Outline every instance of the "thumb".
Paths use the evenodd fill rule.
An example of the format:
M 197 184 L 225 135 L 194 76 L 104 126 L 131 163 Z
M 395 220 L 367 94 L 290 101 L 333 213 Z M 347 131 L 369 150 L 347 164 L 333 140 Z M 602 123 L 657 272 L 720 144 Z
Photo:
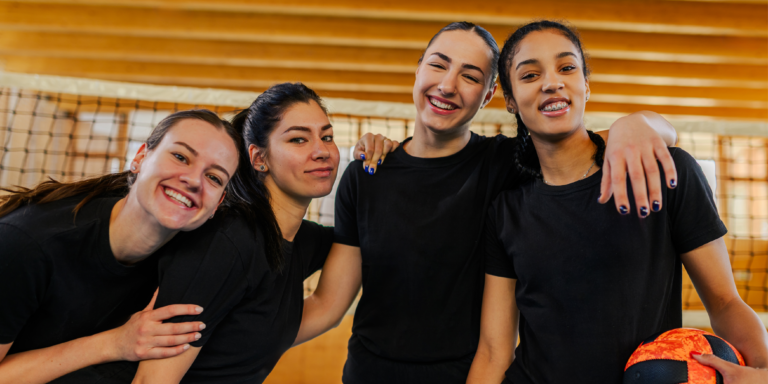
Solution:
M 144 308 L 144 311 L 150 311 L 154 309 L 154 307 L 159 291 L 159 286 L 155 291 L 151 300 L 148 305 Z
M 725 376 L 735 365 L 716 356 L 711 354 L 703 354 L 696 352 L 691 352 L 691 357 L 703 365 L 713 368 Z

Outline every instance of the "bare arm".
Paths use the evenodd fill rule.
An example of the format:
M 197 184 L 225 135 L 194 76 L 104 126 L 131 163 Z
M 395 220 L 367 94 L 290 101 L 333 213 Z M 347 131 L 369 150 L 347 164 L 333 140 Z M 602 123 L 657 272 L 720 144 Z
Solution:
M 740 298 L 734 282 L 727 250 L 724 241 L 720 238 L 681 256 L 683 262 L 708 312 L 713 330 L 719 335 L 735 346 L 743 355 L 748 366 L 760 368 L 768 368 L 768 333 L 756 313 Z
M 176 356 L 163 359 L 142 361 L 139 365 L 136 375 L 132 383 L 135 384 L 147 384 L 158 383 L 162 384 L 173 383 L 179 383 L 191 366 L 201 350 L 201 347 L 192 347 L 186 352 Z
M 295 341 L 294 346 L 310 340 L 335 327 L 339 324 L 360 289 L 362 276 L 362 261 L 360 248 L 341 244 L 334 243 L 323 268 L 317 288 L 312 294 L 305 299 L 301 326 Z
M 655 112 L 647 111 L 640 111 L 618 119 L 611 127 L 609 137 L 605 131 L 599 132 L 606 140 L 606 147 L 599 203 L 607 203 L 612 195 L 617 209 L 621 214 L 627 214 L 630 208 L 626 186 L 626 178 L 629 174 L 635 199 L 635 208 L 641 217 L 660 210 L 662 205 L 660 173 L 657 161 L 661 163 L 668 186 L 673 189 L 676 185 L 677 176 L 675 166 L 667 147 L 676 145 L 677 133 L 669 122 Z
M 45 383 L 69 373 L 92 365 L 120 360 L 128 360 L 132 361 L 163 358 L 180 354 L 190 347 L 187 343 L 197 340 L 202 323 L 197 322 L 174 324 L 162 324 L 163 320 L 180 315 L 197 314 L 203 309 L 194 305 L 174 305 L 153 310 L 154 298 L 145 310 L 136 314 L 123 326 L 91 336 L 80 338 L 49 347 L 5 356 L 13 343 L 0 345 L 0 384 L 11 383 Z
M 479 345 L 470 370 L 467 382 L 469 384 L 480 384 L 487 383 L 498 384 L 504 380 L 505 372 L 509 367 L 514 359 L 514 351 L 518 335 L 519 314 L 515 297 L 515 288 L 516 280 L 486 274 L 482 308 L 481 329 Z

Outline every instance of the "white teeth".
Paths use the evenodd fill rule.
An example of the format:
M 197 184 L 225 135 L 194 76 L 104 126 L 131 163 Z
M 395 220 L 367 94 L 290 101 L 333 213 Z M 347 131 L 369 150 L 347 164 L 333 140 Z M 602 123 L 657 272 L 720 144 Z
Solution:
M 182 195 L 169 189 L 164 189 L 165 194 L 188 207 L 191 207 L 192 205 L 191 201 L 189 199 Z
M 455 107 L 448 104 L 443 103 L 436 100 L 432 98 L 429 98 L 430 103 L 442 109 L 451 110 L 457 109 Z
M 542 109 L 542 111 L 555 111 L 563 109 L 567 107 L 568 103 L 564 101 L 560 101 L 550 104 L 549 104 Z

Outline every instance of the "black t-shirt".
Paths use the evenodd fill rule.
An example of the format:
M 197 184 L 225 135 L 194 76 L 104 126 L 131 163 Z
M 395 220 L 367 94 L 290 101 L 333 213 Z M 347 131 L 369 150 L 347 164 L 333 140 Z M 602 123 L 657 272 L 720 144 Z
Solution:
M 134 313 L 143 309 L 149 302 L 157 285 L 156 262 L 152 257 L 131 266 L 120 264 L 113 255 L 109 241 L 109 221 L 112 209 L 119 198 L 96 198 L 81 208 L 76 216 L 71 212 L 84 196 L 80 195 L 53 202 L 23 206 L 0 219 L 0 323 L 0 344 L 13 343 L 9 353 L 17 353 L 51 346 L 111 329 L 121 325 Z
M 173 317 L 172 322 L 201 321 L 207 325 L 200 339 L 190 345 L 203 348 L 181 382 L 186 383 L 212 382 L 221 383 L 263 382 L 282 354 L 291 347 L 298 332 L 303 310 L 303 280 L 322 267 L 333 242 L 333 229 L 304 220 L 292 244 L 286 240 L 283 245 L 285 262 L 282 273 L 270 271 L 263 248 L 263 239 L 255 234 L 241 218 L 230 215 L 219 215 L 196 231 L 181 234 L 165 247 L 160 259 L 160 289 L 156 307 L 174 304 L 197 304 L 205 309 L 199 316 Z
M 335 242 L 361 247 L 363 293 L 355 314 L 352 338 L 358 340 L 350 344 L 348 364 L 354 355 L 359 354 L 353 345 L 359 344 L 374 356 L 389 360 L 410 363 L 429 363 L 464 360 L 475 352 L 477 346 L 483 281 L 483 253 L 478 252 L 485 212 L 492 198 L 503 187 L 517 181 L 511 158 L 515 140 L 500 136 L 488 138 L 472 133 L 469 143 L 458 153 L 443 158 L 418 158 L 408 155 L 402 146 L 390 154 L 374 176 L 366 175 L 359 161 L 352 162 L 345 171 L 337 191 L 335 211 Z M 345 370 L 345 381 L 348 376 L 348 366 Z
M 515 190 L 502 192 L 491 206 L 486 227 L 487 257 L 486 270 L 488 274 L 517 279 L 515 296 L 520 313 L 520 344 L 516 351 L 516 357 L 506 375 L 513 383 L 620 383 L 627 360 L 640 343 L 650 335 L 682 326 L 681 301 L 682 270 L 680 256 L 724 235 L 727 230 L 719 218 L 708 184 L 699 166 L 689 154 L 678 148 L 669 148 L 678 171 L 679 187 L 667 190 L 662 177 L 663 205 L 662 211 L 641 219 L 634 212 L 625 216 L 617 215 L 613 203 L 597 204 L 602 172 L 565 186 L 548 186 L 538 179 Z

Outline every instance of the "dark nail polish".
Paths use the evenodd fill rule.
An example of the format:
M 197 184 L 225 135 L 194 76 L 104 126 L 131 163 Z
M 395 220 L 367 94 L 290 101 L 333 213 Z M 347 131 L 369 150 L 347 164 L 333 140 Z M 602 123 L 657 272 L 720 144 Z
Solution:
M 372 175 L 374 174 L 374 168 L 372 167 L 368 169 L 369 174 Z
M 361 154 L 361 156 L 360 154 L 361 160 L 365 160 L 366 159 L 365 154 Z
M 381 159 L 379 160 L 378 161 L 377 165 L 381 165 L 382 161 Z
M 619 207 L 619 211 L 621 215 L 627 215 L 629 212 L 627 207 L 622 205 L 622 206 Z
M 648 208 L 646 207 L 641 207 L 640 210 L 640 216 L 643 218 L 647 217 L 649 213 Z
M 659 201 L 654 201 L 652 204 L 652 210 L 655 212 L 659 212 L 661 206 Z
M 671 179 L 673 180 L 670 180 L 670 184 L 671 188 L 676 188 L 677 184 L 676 180 L 675 179 Z
M 367 165 L 365 165 L 364 168 L 366 172 L 369 172 L 369 166 Z

